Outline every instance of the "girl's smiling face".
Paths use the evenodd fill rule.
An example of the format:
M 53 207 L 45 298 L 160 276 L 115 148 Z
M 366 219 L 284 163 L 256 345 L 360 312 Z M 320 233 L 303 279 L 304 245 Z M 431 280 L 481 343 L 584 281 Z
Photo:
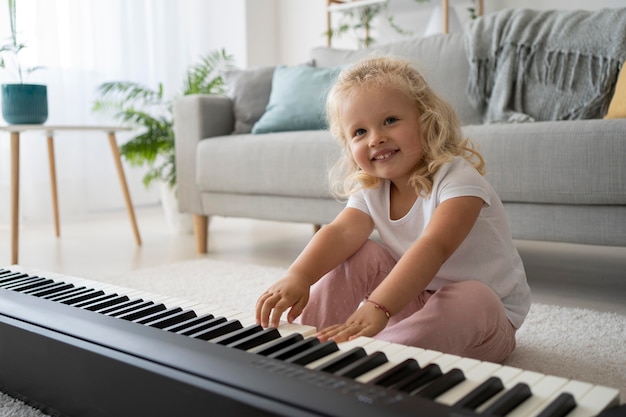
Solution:
M 419 113 L 408 96 L 395 88 L 373 87 L 349 95 L 341 104 L 340 113 L 341 127 L 346 138 L 353 158 L 363 171 L 373 176 L 390 180 L 397 186 L 405 187 L 415 167 L 423 158 L 423 147 L 421 142 L 419 124 Z

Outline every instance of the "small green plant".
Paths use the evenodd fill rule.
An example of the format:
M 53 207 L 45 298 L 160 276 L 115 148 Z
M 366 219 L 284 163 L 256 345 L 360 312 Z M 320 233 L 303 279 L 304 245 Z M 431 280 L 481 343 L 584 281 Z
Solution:
M 98 87 L 99 98 L 93 102 L 92 111 L 109 115 L 126 126 L 131 127 L 139 133 L 120 147 L 120 154 L 133 166 L 147 166 L 148 170 L 142 179 L 146 188 L 154 181 L 162 181 L 173 188 L 176 184 L 176 176 L 173 123 L 173 101 L 181 95 L 200 94 L 208 94 L 217 95 L 226 93 L 221 71 L 233 68 L 233 57 L 221 49 L 202 57 L 199 62 L 191 66 L 187 71 L 181 93 L 169 100 L 164 97 L 162 82 L 156 90 L 135 82 L 123 81 L 105 82 Z
M 369 47 L 376 41 L 371 35 L 374 19 L 380 15 L 383 14 L 390 26 L 398 33 L 404 36 L 412 35 L 411 31 L 404 29 L 394 22 L 394 16 L 388 13 L 388 2 L 370 5 L 346 10 L 342 11 L 338 24 L 335 28 L 331 27 L 325 34 L 329 39 L 338 38 L 346 33 L 353 32 L 356 36 L 359 47 Z M 419 3 L 426 2 L 430 0 L 413 0 Z
M 27 46 L 23 43 L 18 42 L 17 36 L 16 15 L 16 0 L 8 0 L 8 9 L 9 13 L 11 37 L 9 38 L 8 42 L 0 46 L 0 68 L 6 69 L 8 61 L 10 61 L 15 69 L 19 83 L 23 84 L 27 75 L 43 67 L 39 66 L 24 68 L 21 63 L 19 53 Z

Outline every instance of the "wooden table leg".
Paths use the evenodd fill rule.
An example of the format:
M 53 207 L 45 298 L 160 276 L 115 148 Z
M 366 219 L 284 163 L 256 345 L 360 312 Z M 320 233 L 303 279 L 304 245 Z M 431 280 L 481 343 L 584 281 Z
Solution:
M 131 199 L 126 180 L 116 139 L 114 132 L 109 132 L 108 136 L 113 156 L 117 169 L 120 182 L 128 212 L 137 245 L 142 245 L 141 239 L 136 221 L 134 210 Z
M 11 132 L 11 246 L 11 264 L 18 264 L 19 230 L 19 176 L 20 172 L 19 165 L 19 148 L 20 132 Z
M 208 216 L 204 215 L 194 214 L 193 217 L 194 234 L 195 232 L 197 252 L 201 254 L 207 253 L 208 237 Z
M 48 152 L 49 162 L 49 166 L 51 185 L 52 199 L 54 219 L 55 233 L 58 238 L 60 235 L 60 223 L 59 219 L 58 198 L 57 184 L 56 171 L 55 161 L 54 146 L 53 138 L 52 134 L 48 134 L 47 139 Z

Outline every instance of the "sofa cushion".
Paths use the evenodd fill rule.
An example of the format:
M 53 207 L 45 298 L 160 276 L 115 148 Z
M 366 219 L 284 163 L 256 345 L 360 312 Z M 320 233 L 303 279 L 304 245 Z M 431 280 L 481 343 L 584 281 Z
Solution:
M 263 114 L 268 104 L 271 90 L 272 79 L 275 67 L 272 66 L 242 70 L 238 69 L 226 71 L 222 74 L 229 96 L 233 102 L 233 111 L 235 118 L 235 128 L 233 133 L 247 133 L 251 132 L 253 126 Z
M 623 160 L 626 153 L 626 142 L 623 135 L 626 130 L 626 119 L 605 120 L 594 119 L 563 122 L 553 121 L 513 124 L 497 124 L 465 126 L 462 131 L 479 146 L 479 150 L 486 160 L 486 177 L 494 187 L 503 202 L 572 205 L 583 207 L 591 205 L 609 205 L 626 206 L 626 165 Z
M 318 67 L 332 67 L 349 64 L 371 55 L 391 55 L 401 57 L 410 61 L 422 74 L 432 87 L 436 91 L 454 107 L 463 124 L 478 124 L 482 122 L 482 116 L 470 103 L 466 94 L 467 82 L 469 71 L 469 64 L 466 57 L 463 34 L 459 33 L 452 33 L 448 35 L 436 35 L 423 38 L 415 38 L 359 50 L 346 50 L 323 47 L 314 48 L 311 52 L 311 57 Z
M 339 156 L 341 151 L 339 143 L 331 137 L 328 131 L 317 131 L 284 132 L 260 135 L 236 135 L 217 137 L 203 140 L 198 144 L 197 161 L 197 183 L 200 192 L 219 192 L 241 194 L 286 196 L 321 198 L 330 198 L 327 175 L 330 167 Z
M 274 71 L 271 86 L 271 92 L 265 112 L 252 128 L 252 133 L 262 133 L 322 129 L 326 127 L 325 112 L 325 102 L 328 91 L 334 82 L 339 71 L 339 68 L 319 68 L 308 66 L 279 66 Z

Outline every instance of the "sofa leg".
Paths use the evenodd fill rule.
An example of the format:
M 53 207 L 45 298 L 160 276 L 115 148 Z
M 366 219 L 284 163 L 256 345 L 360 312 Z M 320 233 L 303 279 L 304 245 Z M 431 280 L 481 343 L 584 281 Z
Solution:
M 196 240 L 196 247 L 198 253 L 207 253 L 208 227 L 208 216 L 204 215 L 194 214 L 193 219 L 194 232 Z
M 313 230 L 314 234 L 318 232 L 321 228 L 322 226 L 319 224 L 314 224 L 313 226 Z

